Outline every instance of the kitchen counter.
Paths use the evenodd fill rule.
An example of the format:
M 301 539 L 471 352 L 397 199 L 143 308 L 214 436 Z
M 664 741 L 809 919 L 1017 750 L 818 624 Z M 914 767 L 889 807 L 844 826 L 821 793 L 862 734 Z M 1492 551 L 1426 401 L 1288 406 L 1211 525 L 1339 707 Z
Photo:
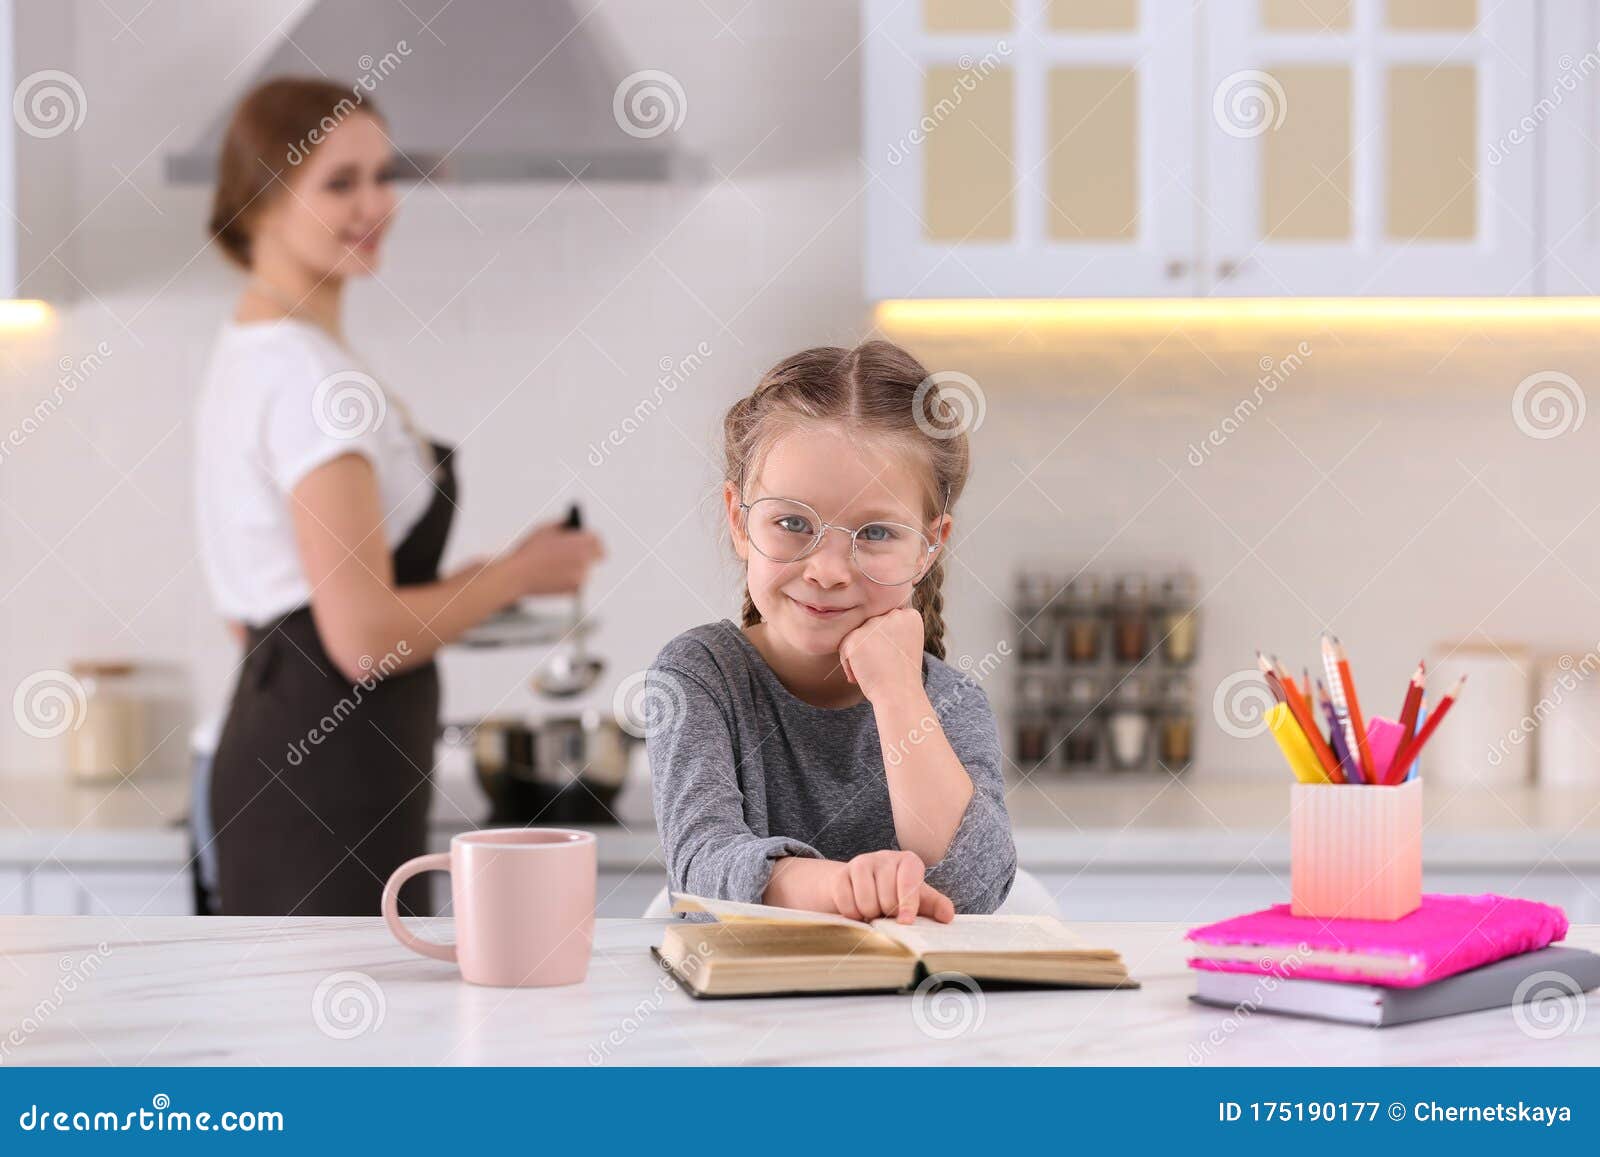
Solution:
M 124 865 L 184 865 L 191 855 L 187 824 L 191 787 L 187 777 L 172 775 L 137 776 L 115 785 L 76 783 L 62 774 L 0 774 L 0 863 L 29 864 L 52 859 L 65 863 Z M 489 805 L 476 783 L 462 776 L 438 775 L 429 826 L 441 848 L 452 834 L 481 826 Z M 642 822 L 636 809 L 622 824 L 597 827 L 601 866 L 626 869 L 652 863 L 658 846 L 647 800 Z
M 606 919 L 597 923 L 596 951 L 584 984 L 556 989 L 492 989 L 463 984 L 452 968 L 402 949 L 378 918 L 0 917 L 0 938 L 11 969 L 0 993 L 0 1025 L 17 1036 L 0 1038 L 0 1063 L 158 1065 L 817 1064 L 1304 1065 L 1600 1064 L 1600 995 L 1588 994 L 1586 1012 L 1563 1034 L 1540 1040 L 1523 1031 L 1508 1008 L 1379 1030 L 1193 1005 L 1179 924 L 1076 924 L 1084 938 L 1120 949 L 1142 989 L 945 994 L 946 1003 L 921 1007 L 915 996 L 862 996 L 696 1002 L 680 991 L 647 954 L 666 921 Z M 1600 950 L 1600 925 L 1573 926 L 1566 943 Z M 426 933 L 448 940 L 450 920 L 439 918 Z
M 51 858 L 78 863 L 163 864 L 187 859 L 187 838 L 183 828 L 189 809 L 189 781 L 177 776 L 137 776 L 113 785 L 77 783 L 58 773 L 0 775 L 0 862 L 31 863 Z
M 1007 799 L 1022 863 L 1036 871 L 1076 868 L 1230 866 L 1254 860 L 1276 867 L 1288 864 L 1288 783 L 1282 778 L 1136 776 L 1075 780 L 1039 773 L 1026 782 L 1011 784 Z M 122 863 L 169 863 L 187 860 L 188 781 L 180 777 L 137 778 L 112 788 L 72 784 L 59 775 L 0 775 L 0 863 L 45 860 Z M 1575 869 L 1600 869 L 1600 789 L 1483 788 L 1440 784 L 1425 791 L 1424 857 L 1430 868 L 1561 865 Z M 647 788 L 632 787 L 617 808 L 622 824 L 596 827 L 601 867 L 623 870 L 660 864 Z M 451 834 L 480 826 L 488 807 L 476 783 L 464 775 L 438 775 L 430 826 L 441 847 Z
M 1008 799 L 1021 864 L 1039 878 L 1069 919 L 1147 921 L 1215 919 L 1286 899 L 1289 873 L 1288 784 L 1281 778 L 1135 776 L 1088 780 L 1041 773 L 1010 788 Z M 59 776 L 0 776 L 0 914 L 180 916 L 195 911 L 187 829 L 188 782 L 182 777 L 142 777 L 112 788 L 73 784 Z M 1490 789 L 1430 784 L 1425 794 L 1424 886 L 1436 892 L 1498 892 L 1560 904 L 1575 923 L 1600 922 L 1600 790 Z M 596 827 L 601 916 L 638 916 L 666 882 L 663 856 L 651 813 L 648 780 L 639 769 L 613 807 L 621 823 Z M 440 765 L 430 820 L 431 850 L 444 850 L 452 835 L 481 825 L 489 808 L 471 773 Z M 448 880 L 433 878 L 441 913 L 448 900 Z
M 1039 774 L 1008 789 L 1007 802 L 1022 863 L 1044 869 L 1086 866 L 1212 866 L 1257 860 L 1275 867 L 1289 864 L 1289 777 L 1180 777 L 1162 774 L 1075 781 Z M 1485 787 L 1444 783 L 1424 783 L 1424 863 L 1434 869 L 1550 866 L 1590 869 L 1600 867 L 1600 788 Z

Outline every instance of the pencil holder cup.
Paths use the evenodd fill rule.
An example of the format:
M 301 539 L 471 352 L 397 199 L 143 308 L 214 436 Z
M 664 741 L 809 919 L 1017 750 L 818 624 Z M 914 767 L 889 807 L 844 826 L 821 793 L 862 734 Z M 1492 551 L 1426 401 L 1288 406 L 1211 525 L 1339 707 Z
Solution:
M 1422 886 L 1421 839 L 1422 818 L 1420 777 L 1395 786 L 1296 783 L 1291 786 L 1291 909 L 1294 916 L 1388 920 L 1400 919 L 1420 906 Z

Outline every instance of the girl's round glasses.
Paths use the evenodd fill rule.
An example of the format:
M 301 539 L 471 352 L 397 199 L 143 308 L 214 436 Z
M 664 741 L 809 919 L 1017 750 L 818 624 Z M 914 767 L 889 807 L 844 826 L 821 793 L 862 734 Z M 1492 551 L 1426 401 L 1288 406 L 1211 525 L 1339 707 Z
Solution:
M 763 556 L 782 565 L 799 561 L 818 549 L 827 530 L 837 530 L 850 535 L 852 563 L 863 576 L 875 584 L 890 586 L 917 582 L 939 547 L 914 526 L 892 522 L 873 522 L 854 529 L 825 522 L 811 506 L 797 500 L 769 497 L 739 505 L 745 519 L 745 533 L 752 546 Z

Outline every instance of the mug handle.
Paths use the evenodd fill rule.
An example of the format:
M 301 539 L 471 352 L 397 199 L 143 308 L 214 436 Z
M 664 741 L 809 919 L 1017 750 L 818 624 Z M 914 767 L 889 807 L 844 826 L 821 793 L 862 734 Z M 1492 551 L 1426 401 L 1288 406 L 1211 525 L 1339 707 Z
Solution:
M 427 871 L 450 871 L 451 857 L 449 853 L 434 853 L 413 858 L 396 869 L 384 887 L 381 900 L 381 912 L 392 933 L 405 946 L 422 955 L 453 963 L 457 961 L 456 945 L 438 943 L 418 937 L 405 927 L 398 912 L 398 896 L 401 886 L 414 876 Z

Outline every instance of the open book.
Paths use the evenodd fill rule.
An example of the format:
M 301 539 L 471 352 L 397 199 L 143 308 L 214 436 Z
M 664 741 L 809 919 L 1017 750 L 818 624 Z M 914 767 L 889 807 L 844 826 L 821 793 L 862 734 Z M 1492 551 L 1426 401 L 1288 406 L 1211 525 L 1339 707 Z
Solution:
M 678 923 L 669 927 L 654 954 L 697 998 L 911 990 L 926 976 L 955 972 L 992 986 L 1136 988 L 1116 950 L 1087 946 L 1056 918 L 1044 916 L 959 915 L 948 925 L 921 916 L 909 926 L 886 917 L 865 923 L 832 914 L 675 894 L 673 912 L 711 914 L 716 923 Z

